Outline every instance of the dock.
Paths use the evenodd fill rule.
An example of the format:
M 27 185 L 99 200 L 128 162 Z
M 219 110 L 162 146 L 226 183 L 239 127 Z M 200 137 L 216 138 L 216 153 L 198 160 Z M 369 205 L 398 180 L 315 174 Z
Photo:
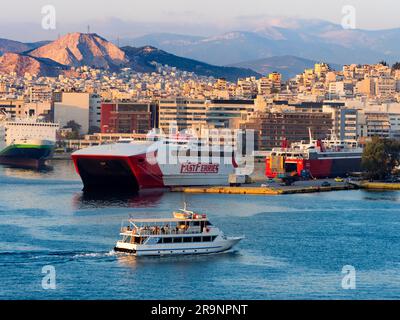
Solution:
M 379 182 L 378 182 L 364 182 L 360 183 L 360 188 L 366 189 L 377 190 L 400 190 L 400 183 Z
M 203 187 L 177 187 L 171 188 L 171 192 L 196 193 L 221 194 L 231 194 L 254 195 L 272 195 L 295 194 L 309 193 L 334 191 L 351 190 L 356 189 L 356 187 L 352 185 L 346 184 L 338 184 L 336 185 L 328 186 L 324 187 L 320 186 L 291 186 L 279 188 L 263 187 L 254 186 L 238 187 L 223 186 Z

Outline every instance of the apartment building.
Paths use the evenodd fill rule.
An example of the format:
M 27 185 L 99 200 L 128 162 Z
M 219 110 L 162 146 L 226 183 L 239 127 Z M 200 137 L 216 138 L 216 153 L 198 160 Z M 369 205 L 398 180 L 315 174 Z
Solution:
M 173 99 L 160 100 L 159 105 L 159 129 L 167 130 L 171 123 L 176 123 L 179 130 L 191 128 L 195 126 L 199 126 L 215 128 L 231 128 L 232 122 L 245 120 L 255 112 L 255 105 L 254 100 L 227 100 L 223 99 L 207 100 L 194 100 L 179 98 Z
M 24 100 L 22 99 L 3 99 L 1 100 L 0 101 L 0 112 L 2 112 L 6 113 L 13 118 L 18 117 L 22 117 L 23 115 Z
M 324 113 L 330 113 L 332 118 L 332 133 L 337 137 L 343 140 L 357 140 L 357 133 L 358 113 L 356 109 L 352 109 L 343 107 L 343 105 L 337 104 L 339 105 L 334 105 L 323 105 L 323 109 L 322 109 Z
M 205 101 L 206 111 L 206 122 L 209 127 L 220 128 L 230 128 L 232 121 L 239 120 L 247 120 L 249 116 L 253 114 L 255 110 L 255 105 L 254 100 L 232 100 L 209 100 Z
M 152 120 L 151 103 L 145 103 L 135 102 L 125 102 L 103 103 L 101 105 L 101 134 L 108 134 L 119 133 L 130 134 L 134 133 L 141 134 L 145 134 L 152 129 Z
M 89 128 L 94 127 L 100 127 L 101 111 L 101 100 L 100 95 L 83 92 L 63 92 L 61 98 L 61 102 L 54 102 L 54 121 L 60 123 L 61 127 L 65 126 L 69 121 L 73 120 L 81 126 L 81 133 L 85 134 L 89 132 Z
M 242 129 L 250 129 L 254 130 L 255 142 L 255 148 L 259 151 L 269 150 L 275 147 L 280 147 L 285 139 L 289 142 L 297 142 L 303 140 L 309 140 L 309 128 L 310 128 L 315 139 L 323 139 L 328 137 L 331 131 L 333 119 L 330 113 L 300 112 L 256 112 L 248 122 L 242 124 Z
M 195 125 L 206 125 L 206 111 L 207 107 L 204 100 L 200 100 L 181 98 L 177 98 L 173 99 L 161 99 L 159 102 L 159 128 L 166 132 L 168 132 L 170 125 L 176 125 L 178 130 L 183 130 L 191 127 Z

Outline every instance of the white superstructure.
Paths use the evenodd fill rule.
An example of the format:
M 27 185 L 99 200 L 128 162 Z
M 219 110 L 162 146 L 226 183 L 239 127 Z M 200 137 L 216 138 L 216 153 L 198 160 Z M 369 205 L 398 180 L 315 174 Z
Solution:
M 18 119 L 5 121 L 4 125 L 5 131 L 5 136 L 6 144 L 9 145 L 17 141 L 27 139 L 44 140 L 54 142 L 56 141 L 56 133 L 59 128 L 59 124 L 47 122 L 42 122 L 35 118 L 28 118 L 26 119 Z

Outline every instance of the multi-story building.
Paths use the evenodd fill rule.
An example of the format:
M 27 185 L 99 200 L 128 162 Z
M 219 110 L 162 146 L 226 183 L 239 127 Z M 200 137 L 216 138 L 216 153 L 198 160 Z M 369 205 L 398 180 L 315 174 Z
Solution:
M 375 79 L 376 95 L 379 97 L 390 97 L 394 95 L 396 91 L 396 81 L 394 78 L 386 76 L 382 76 Z
M 160 100 L 159 107 L 159 127 L 164 130 L 168 129 L 171 123 L 176 123 L 179 130 L 191 128 L 195 126 L 199 126 L 215 128 L 230 128 L 233 122 L 238 121 L 245 120 L 254 113 L 255 107 L 254 100 L 232 99 L 192 100 L 180 98 L 173 99 Z
M 52 101 L 53 95 L 53 93 L 51 87 L 47 85 L 41 85 L 37 84 L 32 86 L 28 89 L 29 93 L 29 102 L 34 103 L 41 102 L 45 102 Z
M 24 100 L 20 99 L 3 99 L 5 100 L 0 100 L 0 111 L 7 113 L 11 118 L 16 118 L 23 117 L 23 114 Z
M 101 133 L 131 133 L 145 134 L 152 129 L 152 121 L 151 104 L 149 103 L 132 102 L 101 103 Z
M 358 113 L 356 109 L 352 109 L 343 107 L 343 105 L 334 105 L 323 105 L 323 113 L 330 113 L 332 117 L 332 133 L 337 137 L 343 140 L 357 140 L 357 117 Z
M 280 147 L 285 139 L 289 142 L 296 142 L 309 139 L 309 130 L 310 128 L 314 139 L 323 139 L 329 136 L 332 126 L 332 118 L 330 113 L 300 112 L 258 112 L 247 122 L 242 124 L 242 129 L 250 129 L 254 130 L 255 142 L 255 148 L 259 151 L 269 150 L 275 147 Z
M 209 127 L 220 128 L 230 128 L 232 121 L 237 119 L 241 120 L 245 120 L 254 113 L 255 103 L 254 105 L 254 100 L 232 100 L 209 100 L 205 102 L 206 110 L 206 122 Z
M 206 110 L 207 108 L 204 100 L 200 100 L 181 98 L 176 98 L 172 99 L 161 99 L 159 102 L 159 128 L 167 132 L 168 132 L 170 125 L 176 125 L 178 130 L 181 130 L 189 128 L 195 125 L 206 125 Z
M 65 126 L 69 121 L 74 121 L 81 126 L 81 133 L 88 133 L 91 127 L 100 127 L 100 112 L 101 101 L 99 95 L 83 92 L 63 92 L 62 95 L 61 102 L 54 103 L 54 121 L 60 123 L 61 127 Z

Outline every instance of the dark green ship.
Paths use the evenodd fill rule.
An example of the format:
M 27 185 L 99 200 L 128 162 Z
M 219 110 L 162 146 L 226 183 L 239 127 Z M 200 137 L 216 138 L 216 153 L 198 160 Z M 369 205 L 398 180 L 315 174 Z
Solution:
M 46 160 L 50 159 L 52 157 L 55 144 L 52 141 L 35 139 L 22 139 L 11 144 L 7 146 L 2 150 L 0 152 L 0 164 L 4 164 L 13 166 L 28 167 L 39 167 L 45 164 Z

